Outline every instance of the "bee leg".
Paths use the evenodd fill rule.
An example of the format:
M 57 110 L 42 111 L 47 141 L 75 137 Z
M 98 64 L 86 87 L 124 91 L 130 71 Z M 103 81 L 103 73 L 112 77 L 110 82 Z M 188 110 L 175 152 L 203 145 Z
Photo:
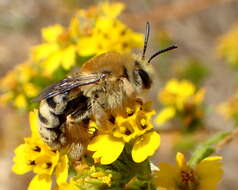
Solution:
M 72 120 L 69 123 L 67 119 L 67 126 L 66 130 L 67 140 L 68 141 L 70 145 L 68 150 L 68 154 L 71 159 L 74 160 L 80 160 L 85 154 L 87 150 L 86 149 L 87 146 L 90 140 L 92 135 L 88 133 L 89 118 L 84 119 L 79 123 L 75 122 L 74 123 L 72 118 L 68 118 Z
M 80 160 L 85 153 L 86 149 L 85 151 L 85 145 L 83 145 L 83 144 L 79 142 L 80 143 L 72 143 L 69 149 L 68 156 L 69 156 L 71 160 Z
M 105 111 L 105 109 L 103 105 L 98 102 L 98 101 L 94 99 L 93 101 L 92 99 L 92 113 L 94 116 L 94 118 L 96 122 L 98 125 L 102 125 L 103 123 L 104 122 L 108 120 L 108 115 Z
M 40 126 L 39 129 L 40 134 L 44 142 L 52 148 L 58 150 L 64 146 L 65 146 L 67 141 L 66 142 L 66 138 L 65 131 L 66 125 L 64 122 L 60 127 L 56 128 L 47 128 L 43 126 Z

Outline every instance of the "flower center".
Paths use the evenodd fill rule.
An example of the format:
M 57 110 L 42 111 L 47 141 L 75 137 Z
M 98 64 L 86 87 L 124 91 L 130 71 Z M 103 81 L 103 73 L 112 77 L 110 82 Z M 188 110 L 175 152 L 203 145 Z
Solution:
M 181 174 L 180 172 L 181 178 L 180 189 L 183 190 L 196 190 L 197 185 L 197 181 L 193 170 L 191 169 L 187 169 L 185 170 L 181 170 Z

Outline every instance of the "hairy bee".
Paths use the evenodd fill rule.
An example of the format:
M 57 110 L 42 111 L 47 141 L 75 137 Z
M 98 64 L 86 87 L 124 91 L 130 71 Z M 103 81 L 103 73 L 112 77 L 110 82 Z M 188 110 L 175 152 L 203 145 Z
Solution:
M 157 52 L 148 59 L 145 58 L 145 55 L 149 36 L 150 26 L 147 22 L 143 52 L 141 57 L 131 54 L 122 54 L 114 52 L 109 52 L 95 57 L 84 63 L 79 72 L 72 76 L 64 79 L 50 86 L 43 91 L 35 100 L 40 101 L 39 112 L 38 111 L 40 124 L 39 131 L 44 141 L 55 150 L 60 148 L 68 143 L 67 128 L 67 124 L 68 120 L 75 123 L 87 124 L 89 120 L 93 118 L 97 123 L 101 123 L 110 117 L 110 115 L 116 113 L 125 106 L 133 101 L 134 99 L 142 96 L 143 91 L 150 89 L 152 82 L 153 70 L 151 62 L 153 58 L 162 53 L 170 50 L 176 48 L 176 45 Z M 84 137 L 79 129 L 79 131 L 73 131 L 73 136 L 77 136 Z

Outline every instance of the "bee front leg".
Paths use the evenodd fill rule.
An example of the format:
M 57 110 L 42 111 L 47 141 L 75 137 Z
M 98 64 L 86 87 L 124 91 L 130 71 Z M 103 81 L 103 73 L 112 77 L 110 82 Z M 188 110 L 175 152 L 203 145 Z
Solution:
M 98 125 L 101 125 L 108 120 L 108 115 L 105 110 L 105 106 L 95 99 L 93 99 L 92 102 L 92 115 L 93 115 L 95 120 Z

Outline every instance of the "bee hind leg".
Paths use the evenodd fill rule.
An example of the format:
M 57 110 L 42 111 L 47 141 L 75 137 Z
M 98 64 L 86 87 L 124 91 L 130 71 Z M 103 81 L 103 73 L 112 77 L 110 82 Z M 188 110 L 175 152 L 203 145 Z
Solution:
M 79 123 L 85 120 L 86 119 L 90 118 L 91 114 L 91 105 L 89 105 L 91 104 L 87 105 L 83 107 L 79 107 L 67 117 L 67 123 L 72 123 L 70 124 Z
M 85 153 L 86 149 L 85 151 L 85 146 L 81 143 L 79 142 L 75 143 L 77 142 L 73 143 L 72 143 L 69 149 L 68 156 L 69 156 L 71 160 L 80 160 Z

